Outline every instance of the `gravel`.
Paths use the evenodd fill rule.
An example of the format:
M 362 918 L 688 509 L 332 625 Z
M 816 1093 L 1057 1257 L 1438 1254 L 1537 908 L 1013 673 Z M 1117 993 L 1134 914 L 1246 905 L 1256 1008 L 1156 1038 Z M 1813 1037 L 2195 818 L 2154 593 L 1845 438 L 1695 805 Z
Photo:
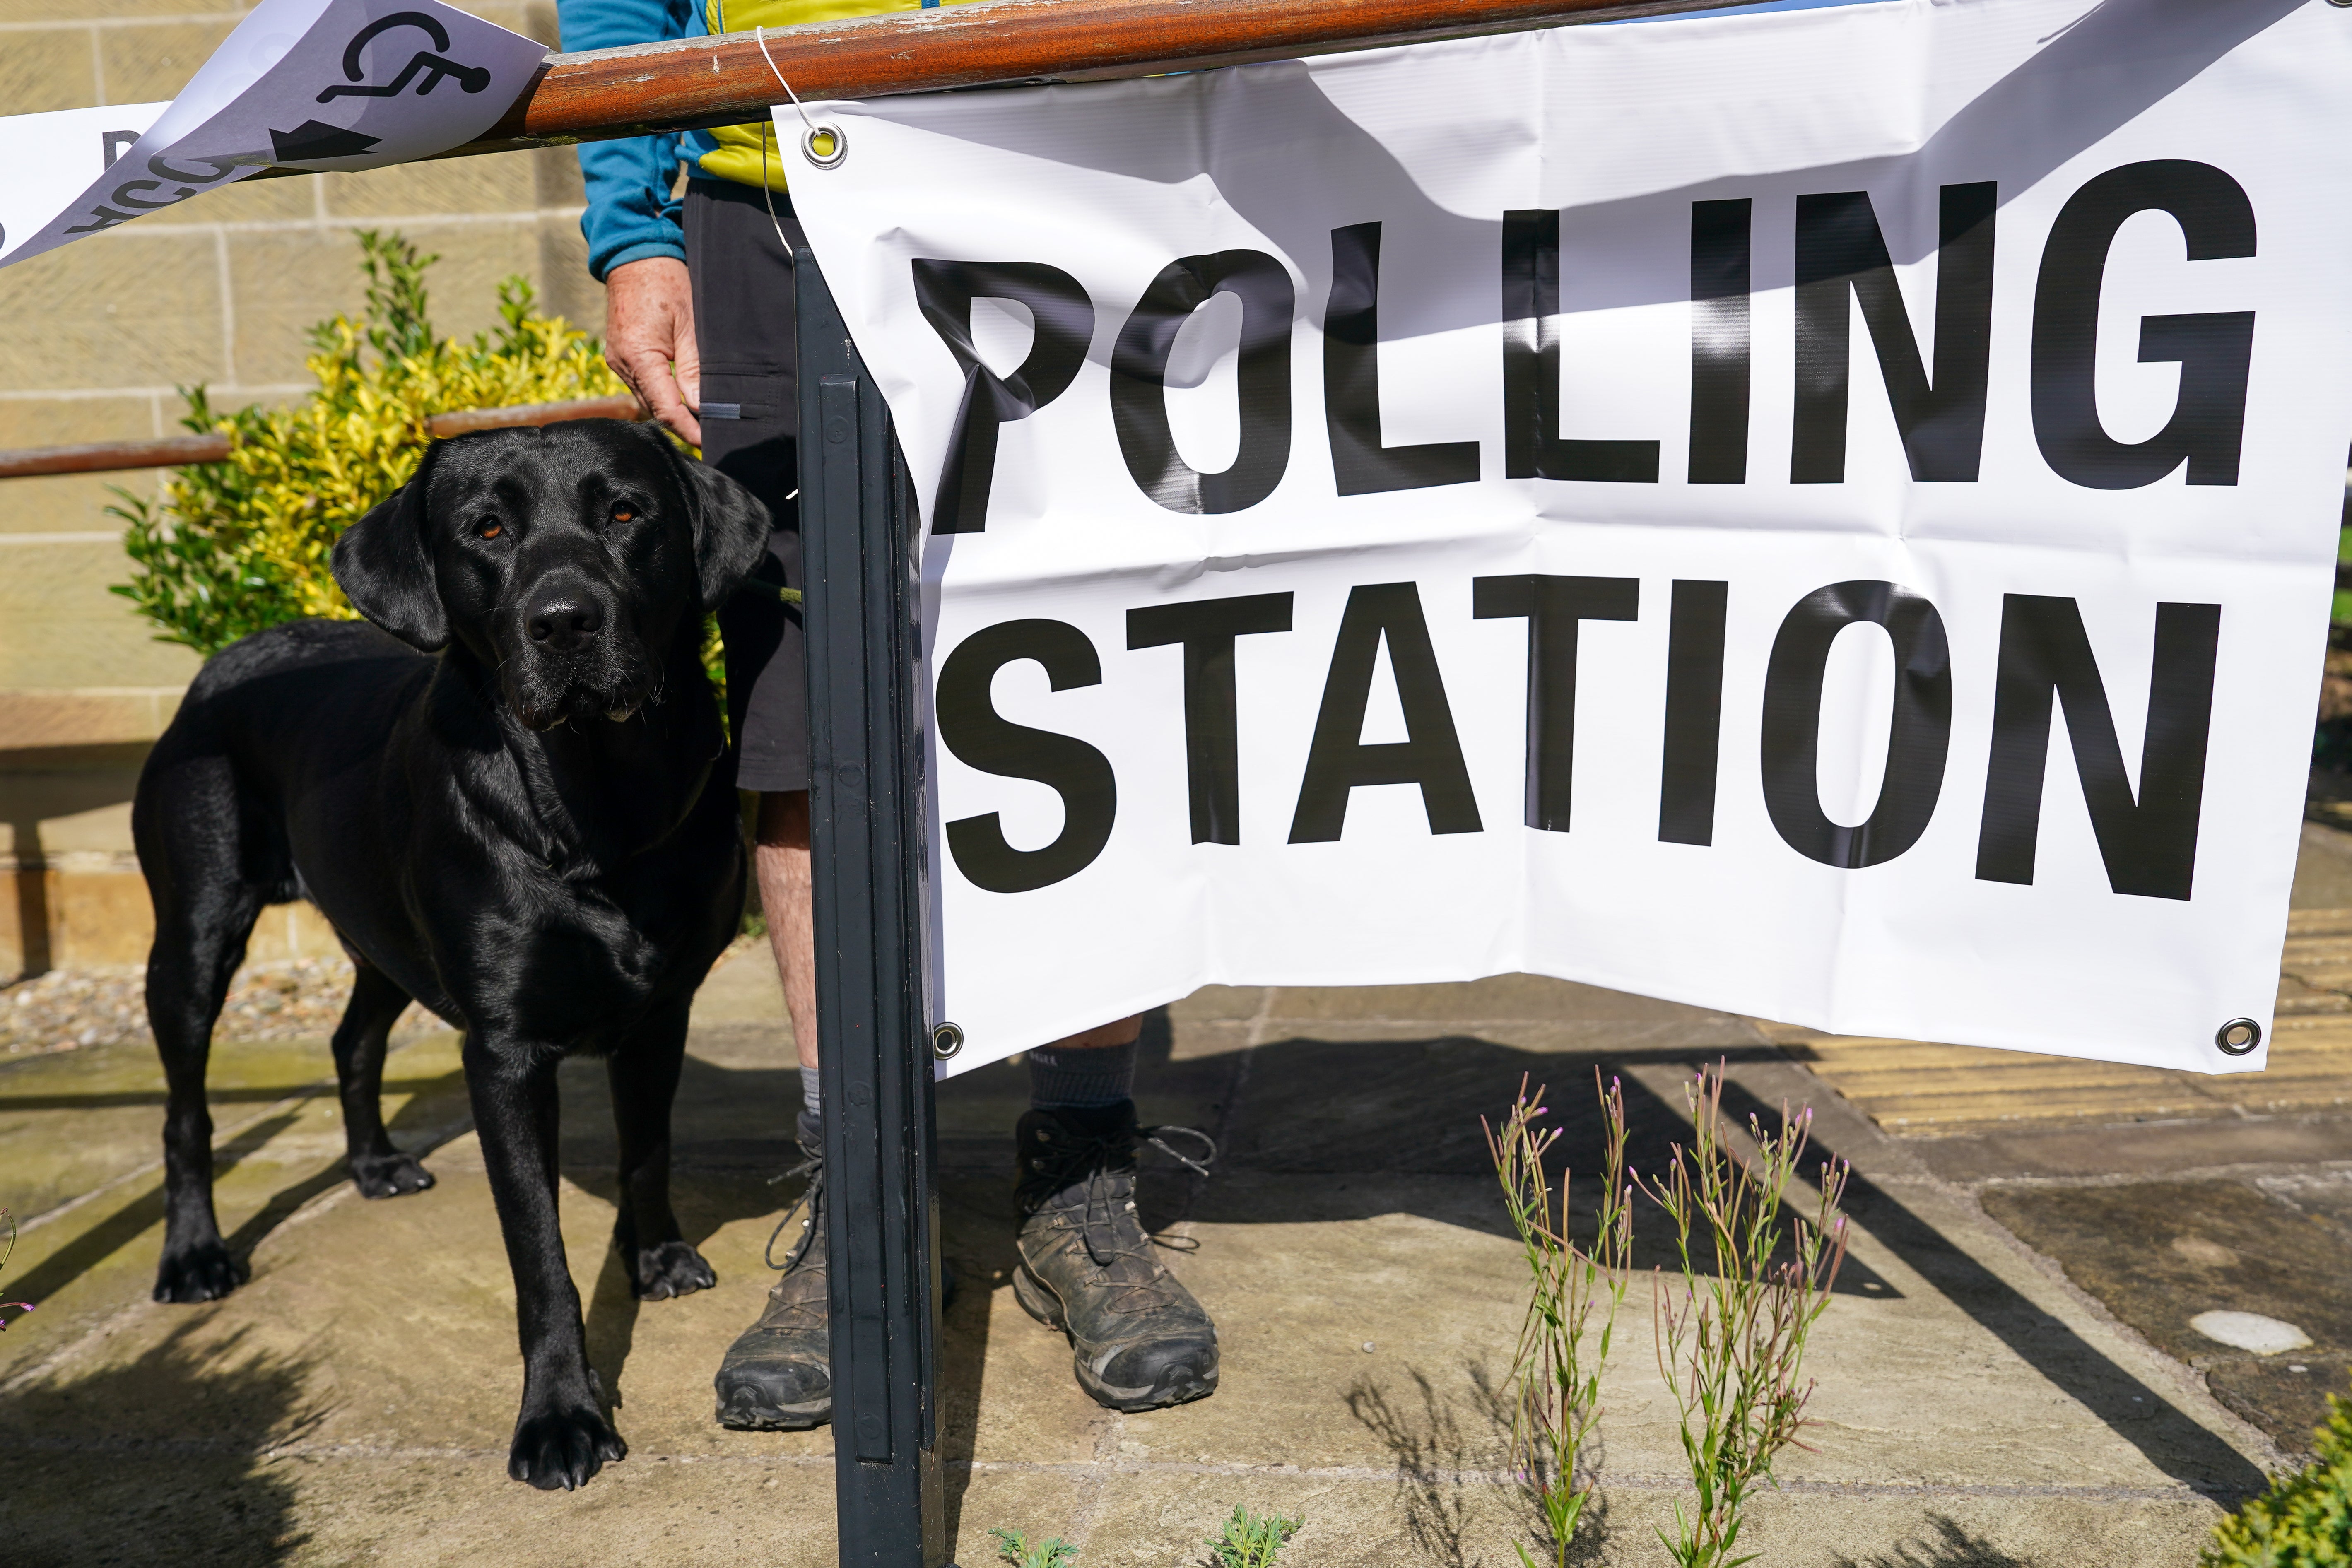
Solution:
M 143 969 L 54 971 L 0 988 L 0 1054 L 13 1057 L 128 1043 L 152 1043 L 143 994 Z M 329 1037 L 341 1018 L 355 972 L 347 959 L 306 958 L 247 966 L 237 973 L 215 1032 L 217 1039 L 278 1040 Z M 394 1026 L 394 1038 L 434 1031 L 446 1026 L 413 1004 Z

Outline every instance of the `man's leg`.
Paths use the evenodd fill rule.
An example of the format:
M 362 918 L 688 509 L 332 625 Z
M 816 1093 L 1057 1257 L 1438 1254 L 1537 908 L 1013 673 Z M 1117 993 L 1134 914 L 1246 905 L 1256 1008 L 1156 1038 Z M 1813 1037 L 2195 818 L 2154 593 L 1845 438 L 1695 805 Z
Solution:
M 776 525 L 754 578 L 766 588 L 800 588 L 796 447 L 797 409 L 793 270 L 802 238 L 788 199 L 749 188 L 690 180 L 683 216 L 698 341 L 706 344 L 698 376 L 704 458 L 761 496 Z M 816 1058 L 807 846 L 808 759 L 803 637 L 798 606 L 764 595 L 739 594 L 719 609 L 738 786 L 760 795 L 753 862 L 802 1064 L 813 1070 Z M 723 1426 L 760 1429 L 807 1427 L 828 1420 L 831 1404 L 822 1213 L 823 1184 L 812 1070 L 804 1073 L 809 1100 L 795 1130 L 809 1185 L 770 1244 L 769 1262 L 782 1271 L 758 1321 L 731 1345 L 716 1374 L 717 1417 Z
M 1136 1409 L 1204 1395 L 1217 1376 L 1213 1326 L 1157 1260 L 1132 1212 L 1134 1151 L 1140 1138 L 1129 1097 L 1139 1018 L 1126 1018 L 1031 1052 L 1034 1108 L 1019 1126 L 1024 1215 L 1024 1306 L 1072 1331 L 1083 1383 L 1099 1398 Z M 759 1320 L 730 1346 L 715 1379 L 719 1423 L 751 1429 L 811 1426 L 830 1418 L 821 1125 L 809 841 L 803 650 L 798 610 L 740 595 L 720 611 L 740 786 L 761 793 L 753 861 L 802 1070 L 804 1102 L 797 1130 L 810 1186 L 771 1242 L 770 1263 L 784 1271 Z M 685 212 L 693 335 L 710 346 L 698 369 L 704 456 L 766 501 L 777 523 L 760 577 L 798 588 L 796 377 L 792 273 L 806 248 L 788 196 L 690 180 Z M 1072 1200 L 1117 1217 L 1067 1230 Z M 1084 1242 L 1074 1264 L 1059 1244 L 1075 1234 Z M 1117 1304 L 1158 1303 L 1139 1315 Z
M 1033 1106 L 1016 1127 L 1020 1224 L 1014 1291 L 1024 1310 L 1070 1337 L 1077 1382 L 1097 1403 L 1126 1411 L 1145 1410 L 1204 1397 L 1216 1389 L 1219 1362 L 1214 1323 L 1161 1261 L 1135 1209 L 1136 1158 L 1140 1142 L 1162 1130 L 1139 1129 L 1131 1095 L 1140 1018 L 1129 1017 L 1028 1052 Z
M 793 1028 L 800 1067 L 805 1075 L 818 1067 L 808 793 L 799 791 L 761 795 L 753 860 L 771 948 L 781 977 L 786 1011 Z M 814 1080 L 804 1079 L 814 1107 Z
M 806 791 L 764 793 L 760 797 L 754 848 L 754 866 L 770 940 L 792 1026 L 803 1088 L 803 1103 L 796 1131 L 809 1187 L 770 1241 L 767 1261 L 783 1270 L 759 1319 L 733 1342 L 716 1374 L 717 1418 L 723 1426 L 746 1430 L 803 1429 L 830 1420 L 831 1396 L 827 1318 L 827 1252 L 821 1209 L 823 1192 L 821 1104 L 816 1085 L 818 1056 Z

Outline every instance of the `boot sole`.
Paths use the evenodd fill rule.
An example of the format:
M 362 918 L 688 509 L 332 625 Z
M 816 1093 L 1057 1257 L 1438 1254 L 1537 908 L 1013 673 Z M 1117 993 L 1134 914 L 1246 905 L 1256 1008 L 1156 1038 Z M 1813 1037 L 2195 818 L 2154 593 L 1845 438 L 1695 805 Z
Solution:
M 829 1397 L 824 1401 L 788 1406 L 747 1407 L 741 1405 L 718 1406 L 715 1411 L 715 1421 L 725 1429 L 741 1431 L 805 1430 L 830 1424 L 832 1405 Z
M 1162 1385 L 1124 1387 L 1109 1384 L 1086 1364 L 1083 1356 L 1074 1356 L 1073 1371 L 1080 1387 L 1101 1405 L 1124 1413 L 1139 1413 L 1202 1399 L 1215 1392 L 1216 1381 L 1186 1376 Z M 1068 1337 L 1066 1317 L 1059 1298 L 1024 1262 L 1014 1268 L 1013 1282 L 1016 1301 L 1038 1322 Z

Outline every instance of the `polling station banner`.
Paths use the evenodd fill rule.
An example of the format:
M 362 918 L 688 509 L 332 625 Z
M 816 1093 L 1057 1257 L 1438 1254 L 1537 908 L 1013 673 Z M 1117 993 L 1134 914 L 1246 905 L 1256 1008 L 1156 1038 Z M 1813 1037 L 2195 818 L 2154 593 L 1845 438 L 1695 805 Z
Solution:
M 1536 32 L 1135 81 L 811 106 L 844 133 L 836 166 L 792 158 L 791 193 L 902 438 L 921 500 L 939 1012 L 966 1031 L 955 1071 L 1216 983 L 1356 985 L 1531 972 L 1817 1026 L 2225 1072 L 2262 1067 L 2295 851 L 2352 418 L 2347 321 L 2352 14 L 2317 0 L 1916 0 L 1856 8 Z
M 366 169 L 424 158 L 473 140 L 489 129 L 527 86 L 548 52 L 543 45 L 436 0 L 260 0 L 170 102 L 94 108 L 0 120 L 0 267 L 25 260 L 277 167 L 318 171 Z

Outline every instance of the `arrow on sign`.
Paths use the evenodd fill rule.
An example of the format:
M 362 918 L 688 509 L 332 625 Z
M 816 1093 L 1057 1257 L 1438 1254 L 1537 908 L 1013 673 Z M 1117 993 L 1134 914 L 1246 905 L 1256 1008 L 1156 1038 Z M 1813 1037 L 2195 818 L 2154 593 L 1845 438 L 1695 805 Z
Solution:
M 275 158 L 279 163 L 292 163 L 355 156 L 367 153 L 378 144 L 381 139 L 310 120 L 290 132 L 270 131 Z

